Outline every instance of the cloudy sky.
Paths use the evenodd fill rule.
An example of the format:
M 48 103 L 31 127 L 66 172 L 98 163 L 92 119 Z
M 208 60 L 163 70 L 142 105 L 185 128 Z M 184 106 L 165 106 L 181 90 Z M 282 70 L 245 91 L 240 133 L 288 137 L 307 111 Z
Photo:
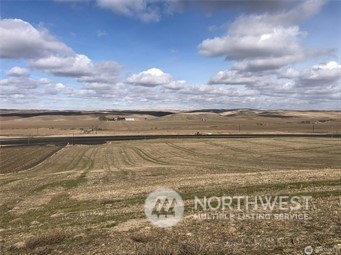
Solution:
M 341 67 L 340 63 L 341 41 L 341 1 L 337 0 L 242 0 L 193 1 L 185 0 L 49 0 L 40 1 L 4 0 L 1 4 L 0 38 L 0 76 L 1 108 L 34 109 L 193 109 L 216 108 L 305 109 L 322 109 L 341 110 Z

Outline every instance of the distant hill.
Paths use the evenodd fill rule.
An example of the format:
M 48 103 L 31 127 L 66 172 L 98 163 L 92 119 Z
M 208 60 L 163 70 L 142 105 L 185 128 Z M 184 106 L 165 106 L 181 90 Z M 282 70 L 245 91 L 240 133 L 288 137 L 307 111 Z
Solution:
M 34 110 L 13 110 L 1 109 L 0 112 L 0 116 L 5 117 L 19 117 L 24 118 L 40 116 L 46 116 L 50 115 L 59 116 L 69 116 L 92 115 L 101 115 L 105 114 L 120 115 L 130 115 L 134 114 L 149 115 L 157 117 L 161 117 L 166 116 L 172 114 L 174 114 L 174 112 L 164 111 L 136 111 L 132 110 L 114 111 L 70 111 L 64 110 L 66 111 Z

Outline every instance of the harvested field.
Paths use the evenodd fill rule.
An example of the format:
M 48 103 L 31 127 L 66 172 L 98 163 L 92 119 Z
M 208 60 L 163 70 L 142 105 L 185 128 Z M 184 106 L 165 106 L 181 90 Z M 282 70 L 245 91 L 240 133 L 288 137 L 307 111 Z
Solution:
M 132 141 L 112 142 L 101 145 L 82 145 L 68 146 L 29 171 L 0 174 L 1 250 L 5 254 L 198 254 L 301 254 L 305 246 L 339 247 L 341 243 L 340 235 L 341 161 L 341 143 L 339 139 L 313 138 L 276 138 L 272 139 L 207 139 Z M 234 220 L 207 220 L 194 218 L 194 196 L 261 196 L 265 195 L 312 196 L 311 209 L 297 212 L 310 214 L 308 220 L 279 219 L 261 220 L 252 219 Z M 156 228 L 147 221 L 143 209 L 144 201 L 149 193 L 160 187 L 172 188 L 180 194 L 185 203 L 184 217 L 177 225 L 169 229 Z M 17 161 L 13 155 L 11 164 Z M 278 207 L 273 213 L 281 213 Z M 233 208 L 232 213 L 239 213 Z
M 17 172 L 23 170 L 25 170 L 38 164 L 55 153 L 56 152 L 61 149 L 61 147 L 55 146 L 24 146 L 22 147 L 0 147 L 0 174 L 13 172 Z

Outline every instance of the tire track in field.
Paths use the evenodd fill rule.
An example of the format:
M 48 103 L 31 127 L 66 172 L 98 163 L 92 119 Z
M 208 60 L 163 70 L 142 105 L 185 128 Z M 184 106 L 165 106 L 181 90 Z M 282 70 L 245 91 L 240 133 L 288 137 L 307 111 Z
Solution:
M 144 150 L 137 147 L 130 147 L 130 149 L 134 151 L 137 155 L 145 161 L 151 163 L 159 165 L 167 165 L 170 164 L 164 161 L 157 158 L 152 156 Z
M 173 148 L 177 149 L 180 153 L 180 157 L 184 155 L 184 154 L 180 152 L 190 152 L 186 155 L 189 155 L 193 157 L 193 158 L 192 162 L 187 162 L 190 164 L 187 166 L 200 166 L 204 165 L 207 168 L 211 170 L 215 170 L 222 171 L 231 170 L 236 171 L 234 170 L 239 169 L 243 171 L 250 171 L 250 167 L 242 168 L 240 167 L 240 163 L 231 161 L 231 157 L 226 157 L 225 155 L 219 154 L 206 154 L 199 152 L 195 152 L 192 150 L 176 145 L 172 143 L 166 143 Z
M 88 172 L 92 169 L 94 168 L 94 164 L 95 162 L 96 156 L 99 150 L 99 147 L 97 146 L 93 148 L 92 147 L 90 153 L 88 149 L 85 154 L 88 152 L 91 154 L 89 156 L 85 155 L 83 157 L 83 161 L 84 159 L 85 161 L 84 171 Z
M 110 173 L 112 172 L 112 168 L 110 162 L 111 161 L 110 154 L 111 150 L 111 146 L 110 145 L 112 144 L 108 144 L 105 148 L 106 148 L 104 152 L 102 153 L 104 154 L 103 158 L 104 158 L 103 162 L 103 166 L 104 170 L 105 170 Z
M 273 157 L 280 158 L 284 161 L 303 160 L 301 159 L 309 156 L 305 155 L 308 153 L 312 154 L 308 158 L 323 157 L 329 157 L 334 155 L 338 155 L 341 149 L 341 145 L 337 144 L 316 143 L 310 143 L 306 144 L 306 140 L 302 140 L 302 144 L 297 141 L 291 141 L 287 142 L 280 139 L 275 139 L 283 142 L 279 144 L 277 143 L 268 144 L 257 140 L 248 140 L 244 142 L 252 145 L 253 151 L 262 152 L 261 156 L 264 158 L 267 157 L 269 161 L 273 160 Z M 260 146 L 263 150 L 255 149 L 253 145 Z M 319 164 L 316 161 L 315 164 Z M 318 144 L 319 146 L 315 145 Z
M 263 147 L 271 147 L 271 153 L 275 153 L 275 152 L 279 153 L 286 152 L 309 151 L 314 152 L 319 152 L 319 150 L 321 150 L 325 151 L 326 148 L 332 148 L 330 149 L 337 148 L 341 148 L 341 144 L 336 144 L 316 143 L 308 143 L 304 140 L 301 144 L 305 146 L 298 147 L 294 147 L 297 146 L 297 141 L 295 141 L 291 142 L 290 140 L 284 141 L 281 139 L 273 139 L 284 143 L 272 143 L 270 144 L 259 141 L 253 140 L 248 140 L 244 142 L 246 143 Z M 290 144 L 294 144 L 291 147 Z M 270 150 L 266 150 L 267 153 Z M 277 148 L 280 147 L 282 148 Z
M 112 172 L 114 167 L 113 160 L 114 162 L 113 155 L 113 148 L 111 145 L 111 143 L 107 143 L 107 144 L 99 146 L 98 145 L 96 155 L 94 158 L 94 169 L 101 169 L 105 171 L 106 172 Z
M 237 140 L 239 144 L 244 145 L 243 148 L 237 147 L 233 144 L 227 144 L 229 145 L 217 143 L 210 141 L 205 141 L 206 145 L 212 146 L 223 149 L 220 154 L 210 155 L 213 158 L 217 160 L 217 162 L 221 164 L 226 168 L 230 170 L 237 171 L 247 172 L 254 171 L 265 171 L 270 170 L 268 166 L 264 165 L 263 160 L 264 160 L 263 155 L 258 152 L 260 151 L 255 151 L 248 149 L 244 148 L 245 145 L 244 140 Z
M 76 171 L 80 173 L 79 174 L 76 178 L 67 179 L 67 180 L 64 179 L 62 186 L 67 190 L 71 189 L 76 188 L 83 183 L 87 181 L 86 178 L 87 175 L 94 166 L 94 161 L 96 157 L 99 147 L 95 146 L 97 147 L 87 147 L 83 152 L 81 157 L 78 161 L 78 163 L 76 166 Z
M 81 148 L 77 146 L 74 146 L 70 147 L 64 147 L 64 149 L 59 151 L 52 156 L 54 157 L 51 157 L 46 160 L 35 169 L 43 172 L 44 170 L 44 174 L 48 174 L 49 175 L 61 172 L 66 173 L 64 172 L 69 172 L 69 174 L 72 174 L 75 170 L 75 168 L 81 159 L 82 155 L 84 155 L 87 149 Z
M 57 172 L 52 169 L 59 169 L 67 165 L 66 171 L 63 172 L 64 176 L 57 175 L 52 177 L 50 173 L 43 178 L 40 184 L 32 191 L 36 192 L 40 192 L 46 189 L 58 187 L 63 187 L 64 191 L 78 187 L 82 183 L 86 181 L 86 176 L 94 164 L 93 158 L 97 151 L 97 149 L 81 146 L 72 146 L 74 147 L 69 147 L 70 151 L 64 151 L 64 157 L 60 158 L 63 160 L 63 164 L 60 165 L 52 164 L 57 161 L 54 158 L 50 163 L 52 170 L 53 171 L 49 171 L 53 173 Z M 86 154 L 90 153 L 90 155 Z M 55 166 L 55 168 L 52 167 Z
M 221 164 L 223 164 L 230 159 L 224 156 L 223 155 L 223 159 L 221 154 L 207 154 L 196 151 L 196 152 L 190 149 L 185 148 L 181 146 L 173 144 L 174 143 L 166 143 L 170 146 L 180 151 L 185 152 L 195 157 L 195 161 L 196 161 L 200 160 L 206 164 L 211 162 L 212 163 L 216 165 L 220 163 Z M 205 143 L 211 146 L 214 145 L 215 147 L 215 144 L 208 142 Z M 214 160 L 215 160 L 215 162 L 211 161 Z M 221 147 L 223 146 L 218 146 Z
M 114 146 L 112 146 L 111 149 L 111 158 L 110 156 L 111 162 L 110 166 L 112 166 L 113 171 L 121 170 L 122 166 L 119 156 L 119 151 L 118 147 Z
M 60 167 L 62 167 L 65 165 L 67 165 L 67 168 L 63 170 L 66 171 L 74 171 L 79 164 L 86 152 L 87 152 L 88 148 L 83 146 L 79 146 L 75 147 L 72 147 L 73 152 L 72 150 L 68 155 L 68 157 L 72 157 L 71 161 L 72 162 L 68 164 L 67 162 L 63 163 L 65 164 Z
M 187 151 L 185 151 L 179 148 L 179 146 L 169 142 L 164 143 L 169 147 L 171 148 L 171 151 L 167 151 L 170 156 L 169 158 L 171 158 L 175 157 L 177 163 L 182 165 L 183 166 L 191 166 L 198 165 L 198 166 L 202 165 L 202 157 L 198 157 L 198 154 L 192 153 L 187 153 Z
M 121 171 L 123 168 L 130 167 L 134 166 L 135 164 L 131 158 L 126 148 L 120 145 L 118 146 L 109 146 L 111 147 L 109 155 L 107 157 L 109 160 L 110 158 L 108 166 L 111 170 L 112 171 Z
M 136 173 L 132 170 L 128 169 L 130 168 L 136 165 L 135 164 L 135 163 L 132 159 L 130 154 L 125 145 L 122 147 L 120 143 L 118 146 L 113 146 L 112 144 L 108 144 L 108 149 L 106 152 L 106 167 L 108 170 L 104 177 L 105 180 L 111 182 L 113 178 L 114 179 L 130 179 L 135 177 Z
M 233 151 L 236 157 L 243 154 L 248 156 L 244 160 L 250 163 L 250 168 L 262 170 L 276 169 L 280 169 L 305 168 L 310 168 L 315 169 L 316 167 L 320 167 L 321 163 L 318 161 L 314 160 L 316 154 L 311 154 L 310 151 L 303 148 L 295 149 L 286 147 L 282 150 L 278 150 L 270 149 L 265 151 L 263 150 L 258 150 L 251 146 L 249 146 L 249 150 L 231 145 L 232 146 L 228 146 L 220 144 L 216 144 L 213 142 L 208 142 L 210 144 L 223 147 Z M 246 145 L 244 144 L 248 142 L 244 142 L 239 144 Z M 241 154 L 238 154 L 239 151 Z
M 112 150 L 111 143 L 109 143 L 96 147 L 96 154 L 92 157 L 94 162 L 93 168 L 96 172 L 89 172 L 93 176 L 90 178 L 93 178 L 105 183 L 109 183 L 112 181 L 113 177 L 113 173 L 112 160 L 111 158 L 112 154 Z
M 235 145 L 231 144 L 228 145 L 216 143 L 215 142 L 207 141 L 206 144 L 213 146 L 222 148 L 231 152 L 230 156 L 234 157 L 239 156 L 247 156 L 246 158 L 258 159 L 265 155 L 261 151 L 257 150 L 249 149 L 246 149 L 251 147 L 246 146 L 243 140 L 239 142 L 244 145 L 246 148 L 236 147 Z
M 188 149 L 183 147 L 170 142 L 167 142 L 166 144 L 174 148 L 183 152 L 187 152 L 185 153 L 195 156 L 205 156 L 207 155 L 200 153 L 192 151 L 194 150 Z
M 124 165 L 131 166 L 135 166 L 135 161 L 134 163 L 131 157 L 131 155 L 127 147 L 125 145 L 124 147 L 120 147 L 119 151 L 121 158 L 122 156 L 123 162 L 126 164 Z
M 104 169 L 102 170 L 107 170 L 106 160 L 107 152 L 107 146 L 104 145 L 102 146 L 97 147 L 98 152 L 97 153 L 95 158 L 94 156 L 94 163 L 93 170 Z

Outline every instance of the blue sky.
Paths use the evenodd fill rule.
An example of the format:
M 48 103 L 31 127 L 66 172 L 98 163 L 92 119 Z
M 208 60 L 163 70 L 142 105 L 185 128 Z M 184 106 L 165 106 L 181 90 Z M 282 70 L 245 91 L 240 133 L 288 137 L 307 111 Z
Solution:
M 341 110 L 340 22 L 341 2 L 323 0 L 247 1 L 129 0 L 80 0 L 26 1 L 1 0 L 0 47 L 1 66 L 0 75 L 1 108 L 40 109 L 180 109 L 225 108 L 296 109 L 320 109 Z

